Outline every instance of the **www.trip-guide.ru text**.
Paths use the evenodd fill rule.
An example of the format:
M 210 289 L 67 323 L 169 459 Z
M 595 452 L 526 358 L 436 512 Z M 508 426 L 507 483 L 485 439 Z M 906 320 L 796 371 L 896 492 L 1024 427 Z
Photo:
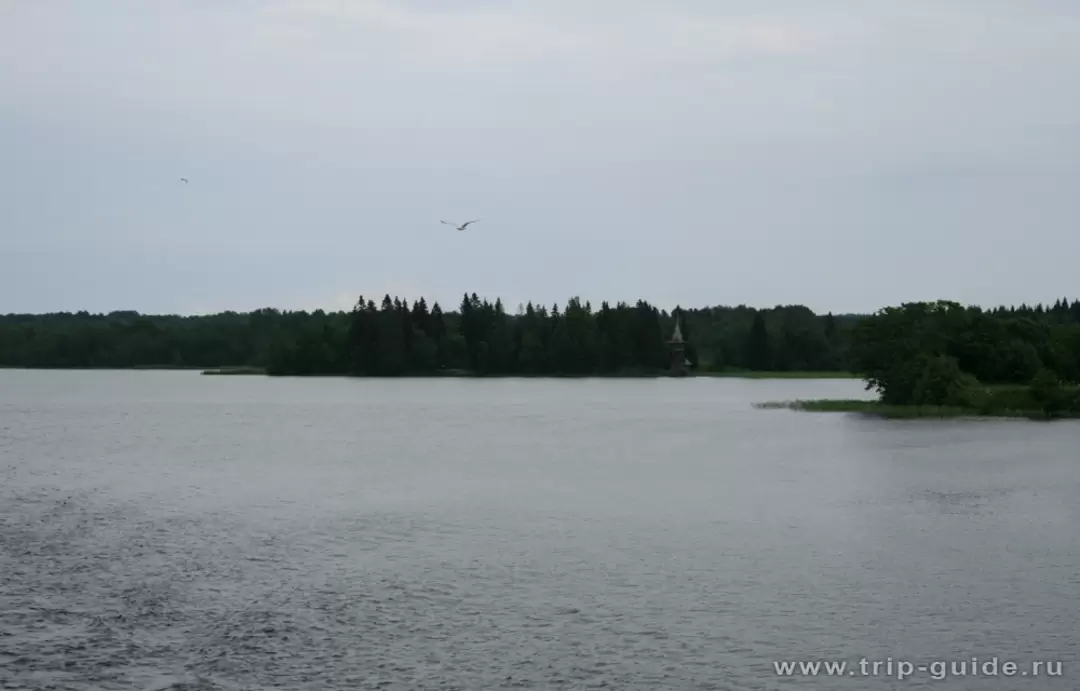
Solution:
M 981 659 L 976 657 L 963 660 L 947 661 L 941 660 L 924 663 L 918 663 L 890 658 L 874 661 L 864 658 L 853 664 L 846 661 L 787 661 L 773 662 L 774 672 L 779 676 L 832 676 L 861 678 L 866 677 L 894 677 L 901 680 L 917 675 L 927 675 L 936 681 L 954 677 L 1002 677 L 1029 678 L 1061 677 L 1063 673 L 1061 661 L 1036 661 L 1018 662 L 995 657 Z

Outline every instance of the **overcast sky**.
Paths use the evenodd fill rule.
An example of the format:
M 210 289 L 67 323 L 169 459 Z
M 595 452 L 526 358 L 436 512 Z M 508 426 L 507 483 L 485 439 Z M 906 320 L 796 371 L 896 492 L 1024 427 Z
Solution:
M 672 306 L 805 304 L 818 311 L 867 311 L 904 301 L 943 298 L 988 305 L 1080 296 L 1080 6 L 1076 0 L 478 0 L 0 0 L 0 312 L 130 309 L 186 313 L 262 307 L 348 309 L 359 294 L 434 298 L 453 308 L 466 290 L 508 303 L 646 299 Z M 482 219 L 462 234 L 438 221 Z

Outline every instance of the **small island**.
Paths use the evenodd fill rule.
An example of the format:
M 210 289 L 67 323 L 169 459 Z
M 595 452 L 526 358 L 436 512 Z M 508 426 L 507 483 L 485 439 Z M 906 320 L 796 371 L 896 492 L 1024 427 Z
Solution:
M 948 301 L 908 303 L 884 309 L 859 321 L 852 331 L 849 355 L 852 368 L 863 373 L 866 389 L 878 392 L 879 400 L 816 400 L 761 403 L 759 407 L 825 412 L 857 412 L 893 418 L 941 417 L 1021 417 L 1047 419 L 1080 417 L 1080 318 L 1075 305 L 1059 301 L 1053 308 L 1001 308 L 989 311 Z

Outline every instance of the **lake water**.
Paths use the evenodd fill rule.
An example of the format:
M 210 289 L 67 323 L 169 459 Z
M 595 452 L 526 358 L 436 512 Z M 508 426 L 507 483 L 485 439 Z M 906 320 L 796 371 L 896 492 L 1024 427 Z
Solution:
M 1080 425 L 1071 422 L 883 421 L 854 416 L 754 409 L 753 402 L 779 399 L 868 396 L 858 381 L 650 380 L 379 380 L 207 377 L 189 372 L 7 371 L 0 371 L 0 685 L 7 689 L 586 689 L 958 689 L 1080 689 Z M 778 675 L 774 662 L 848 661 L 843 677 Z M 983 664 L 996 656 L 1000 675 L 987 677 Z M 916 669 L 904 682 L 896 679 L 901 662 Z

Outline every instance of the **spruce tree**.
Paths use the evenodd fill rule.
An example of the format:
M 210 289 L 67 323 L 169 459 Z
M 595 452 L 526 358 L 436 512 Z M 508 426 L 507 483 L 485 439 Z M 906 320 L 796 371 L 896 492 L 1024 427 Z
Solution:
M 752 322 L 747 341 L 747 361 L 749 369 L 756 371 L 768 371 L 771 364 L 771 357 L 768 334 L 762 311 L 756 311 Z

